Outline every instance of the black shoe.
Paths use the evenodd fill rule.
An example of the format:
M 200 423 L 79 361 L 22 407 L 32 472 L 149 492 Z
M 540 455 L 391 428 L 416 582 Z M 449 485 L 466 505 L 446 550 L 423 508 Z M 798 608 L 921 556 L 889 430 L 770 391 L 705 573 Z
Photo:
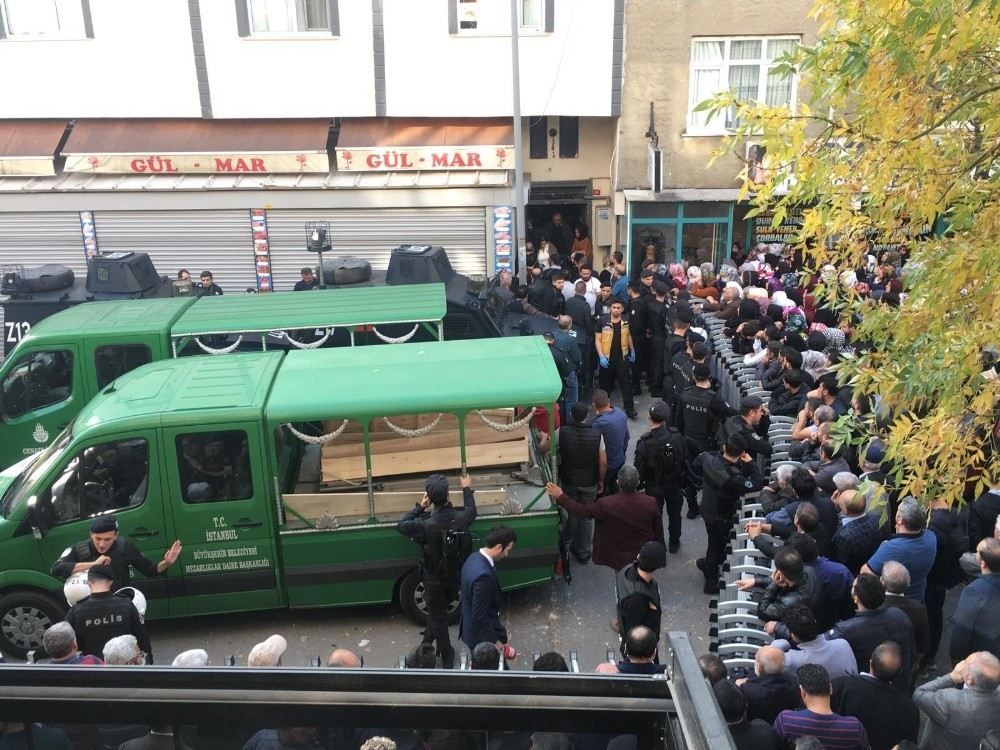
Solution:
M 630 420 L 631 419 L 638 419 L 638 414 L 634 408 L 626 410 L 627 417 L 628 416 Z
M 699 507 L 695 506 L 694 507 L 690 507 L 686 515 L 687 518 L 692 520 L 697 519 L 700 515 L 700 511 Z
M 669 542 L 668 551 L 671 553 L 675 553 L 679 552 L 680 546 L 680 540 L 672 540 Z
M 455 659 L 455 651 L 453 647 L 449 647 L 448 649 L 440 652 L 443 669 L 454 669 Z
M 695 562 L 698 569 L 703 572 L 705 571 L 706 562 L 706 558 L 702 557 L 703 558 L 697 558 Z
M 706 581 L 703 588 L 703 593 L 707 595 L 717 595 L 719 592 L 718 580 L 713 580 L 711 581 Z

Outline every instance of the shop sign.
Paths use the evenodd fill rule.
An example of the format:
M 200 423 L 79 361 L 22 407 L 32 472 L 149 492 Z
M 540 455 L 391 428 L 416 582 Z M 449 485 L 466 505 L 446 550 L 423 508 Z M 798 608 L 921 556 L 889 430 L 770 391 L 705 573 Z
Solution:
M 54 163 L 51 157 L 38 158 L 26 157 L 0 158 L 0 176 L 48 176 L 55 175 Z
M 262 292 L 273 292 L 273 281 L 266 211 L 262 209 L 250 209 L 250 219 L 255 259 L 257 291 Z
M 65 171 L 104 174 L 248 174 L 329 172 L 329 160 L 326 153 L 303 152 L 259 154 L 249 153 L 199 154 L 76 154 L 67 156 Z
M 338 149 L 336 155 L 338 171 L 372 172 L 393 171 L 490 170 L 505 170 L 514 168 L 514 151 L 511 145 L 494 146 L 461 146 L 455 147 L 433 146 L 382 148 L 360 148 Z
M 512 253 L 514 228 L 513 223 L 513 208 L 509 206 L 494 206 L 492 211 L 493 223 L 493 234 L 495 257 L 495 272 L 506 270 L 513 272 L 513 262 Z

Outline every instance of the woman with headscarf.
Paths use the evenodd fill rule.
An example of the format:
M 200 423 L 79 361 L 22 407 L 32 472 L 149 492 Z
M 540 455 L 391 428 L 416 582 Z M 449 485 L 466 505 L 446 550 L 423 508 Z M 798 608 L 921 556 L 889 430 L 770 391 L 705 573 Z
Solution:
M 702 299 L 710 299 L 714 300 L 718 299 L 719 294 L 715 287 L 706 284 L 703 277 L 701 268 L 698 266 L 691 266 L 688 270 L 688 290 L 692 296 Z
M 670 282 L 674 288 L 679 290 L 687 288 L 688 279 L 683 266 L 679 263 L 674 263 L 670 264 L 668 271 L 670 278 Z

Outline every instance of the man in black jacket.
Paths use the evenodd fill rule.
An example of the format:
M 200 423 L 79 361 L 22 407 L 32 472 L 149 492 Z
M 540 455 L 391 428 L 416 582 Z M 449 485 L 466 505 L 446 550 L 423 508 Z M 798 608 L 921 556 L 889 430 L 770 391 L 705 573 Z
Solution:
M 877 515 L 866 513 L 867 502 L 863 493 L 856 490 L 845 490 L 838 493 L 836 501 L 842 512 L 840 524 L 832 539 L 833 547 L 833 557 L 847 566 L 853 575 L 857 575 L 861 568 L 877 549 L 881 541 L 881 531 Z
M 765 622 L 765 631 L 776 638 L 789 638 L 788 628 L 782 622 L 787 611 L 797 605 L 806 605 L 815 613 L 818 607 L 821 590 L 820 582 L 814 570 L 805 565 L 800 553 L 787 544 L 775 550 L 773 570 L 770 577 L 757 574 L 752 578 L 739 581 L 737 585 L 739 590 L 745 591 L 755 587 L 765 588 L 757 609 L 757 617 Z
M 794 677 L 785 671 L 785 653 L 774 646 L 762 646 L 755 655 L 754 675 L 747 678 L 739 678 L 735 682 L 746 698 L 748 719 L 761 719 L 771 724 L 782 710 L 796 710 L 802 704 L 798 684 Z
M 774 416 L 796 417 L 803 407 L 806 396 L 806 389 L 802 381 L 802 372 L 798 370 L 790 370 L 786 369 L 781 372 L 782 389 L 776 390 L 769 405 L 769 413 Z
M 65 618 L 76 634 L 78 647 L 81 653 L 102 658 L 104 646 L 110 639 L 120 635 L 130 634 L 136 637 L 140 647 L 147 654 L 151 654 L 151 645 L 140 615 L 134 604 L 128 598 L 115 596 L 111 590 L 115 574 L 109 566 L 95 563 L 88 571 L 88 584 L 91 590 L 91 595 L 70 608 Z
M 648 357 L 647 384 L 649 388 L 650 395 L 655 398 L 661 398 L 663 394 L 664 371 L 663 367 L 667 312 L 666 298 L 668 293 L 668 287 L 663 281 L 655 280 L 652 286 L 653 295 L 646 300 L 646 310 L 648 342 Z
M 421 566 L 424 585 L 424 596 L 428 611 L 428 621 L 421 644 L 430 645 L 435 643 L 444 668 L 453 669 L 455 652 L 451 644 L 448 628 L 448 605 L 458 597 L 461 568 L 465 558 L 471 550 L 471 541 L 467 531 L 478 514 L 469 475 L 463 475 L 460 480 L 463 494 L 463 509 L 457 510 L 449 501 L 448 479 L 440 474 L 431 474 L 425 482 L 425 493 L 420 501 L 397 525 L 397 530 L 421 546 L 422 556 Z M 428 511 L 433 504 L 433 512 Z
M 558 430 L 559 475 L 564 491 L 582 505 L 588 505 L 596 501 L 598 494 L 602 491 L 605 474 L 607 470 L 607 457 L 601 432 L 596 428 L 586 423 L 588 412 L 587 404 L 579 402 L 570 407 L 570 420 Z M 566 521 L 565 534 L 572 553 L 581 562 L 587 562 L 592 556 L 593 519 L 570 515 Z
M 770 424 L 770 419 L 767 407 L 758 396 L 749 396 L 742 399 L 738 415 L 729 418 L 723 425 L 723 440 L 734 434 L 741 434 L 747 445 L 747 450 L 751 457 L 755 459 L 760 455 L 767 457 L 771 455 L 773 448 L 768 439 L 768 431 Z
M 546 279 L 545 275 L 529 287 L 528 301 L 536 308 L 544 314 L 554 317 L 562 313 L 565 300 L 562 291 L 565 280 L 565 276 L 562 271 L 552 271 Z
M 703 452 L 693 461 L 693 472 L 702 480 L 703 492 L 701 510 L 708 536 L 706 555 L 695 563 L 705 576 L 704 594 L 718 594 L 719 569 L 725 556 L 725 548 L 734 522 L 740 497 L 745 494 L 759 490 L 765 482 L 757 465 L 748 453 L 745 440 L 739 435 L 734 435 L 725 441 L 721 451 Z
M 916 742 L 919 728 L 919 710 L 907 690 L 898 690 L 891 685 L 897 679 L 902 666 L 902 655 L 898 645 L 890 640 L 879 644 L 872 653 L 869 672 L 840 677 L 832 681 L 833 690 L 831 707 L 837 714 L 853 716 L 859 719 L 865 728 L 872 750 L 890 750 L 903 740 Z
M 654 577 L 654 572 L 666 566 L 666 552 L 662 543 L 653 540 L 643 545 L 638 554 L 636 561 L 617 572 L 615 586 L 616 592 L 618 629 L 623 649 L 625 636 L 632 628 L 642 625 L 650 628 L 659 639 L 661 629 L 662 609 L 659 587 Z
M 580 384 L 581 392 L 588 395 L 593 386 L 593 374 L 595 367 L 595 363 L 593 347 L 588 344 L 593 340 L 595 329 L 595 324 L 593 311 L 586 297 L 587 283 L 583 281 L 577 281 L 574 288 L 575 294 L 565 300 L 564 308 L 565 314 L 569 316 L 572 322 L 572 326 L 583 333 L 582 341 L 587 343 L 580 347 L 582 362 L 580 370 Z
M 670 421 L 670 409 L 663 401 L 656 401 L 650 406 L 648 420 L 651 429 L 640 437 L 636 445 L 634 463 L 646 493 L 656 499 L 662 511 L 666 507 L 668 518 L 669 549 L 672 554 L 678 552 L 680 546 L 681 524 L 681 512 L 684 498 L 681 490 L 686 485 L 686 453 L 683 437 L 675 428 L 667 426 Z
M 908 616 L 901 610 L 895 607 L 882 608 L 885 598 L 885 589 L 879 578 L 870 574 L 861 574 L 855 579 L 852 595 L 857 611 L 854 617 L 838 622 L 826 636 L 831 639 L 843 638 L 849 643 L 854 653 L 859 673 L 868 667 L 875 648 L 884 641 L 893 641 L 900 647 L 902 666 L 898 676 L 893 682 L 894 687 L 908 692 L 910 688 L 914 649 L 914 639 L 913 626 Z

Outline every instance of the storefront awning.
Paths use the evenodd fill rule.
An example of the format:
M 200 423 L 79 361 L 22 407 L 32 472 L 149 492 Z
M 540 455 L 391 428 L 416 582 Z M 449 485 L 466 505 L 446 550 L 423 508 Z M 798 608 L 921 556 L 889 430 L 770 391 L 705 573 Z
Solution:
M 369 172 L 451 170 L 506 170 L 514 168 L 513 127 L 510 119 L 498 118 L 444 119 L 438 118 L 362 118 L 343 121 L 336 149 L 337 167 L 340 171 Z
M 42 176 L 55 174 L 53 160 L 67 125 L 66 120 L 0 120 L 0 175 L 11 176 Z
M 330 119 L 283 120 L 119 119 L 79 120 L 74 127 L 62 152 L 66 159 L 64 171 L 100 174 L 263 174 L 329 172 L 329 161 L 326 148 Z

